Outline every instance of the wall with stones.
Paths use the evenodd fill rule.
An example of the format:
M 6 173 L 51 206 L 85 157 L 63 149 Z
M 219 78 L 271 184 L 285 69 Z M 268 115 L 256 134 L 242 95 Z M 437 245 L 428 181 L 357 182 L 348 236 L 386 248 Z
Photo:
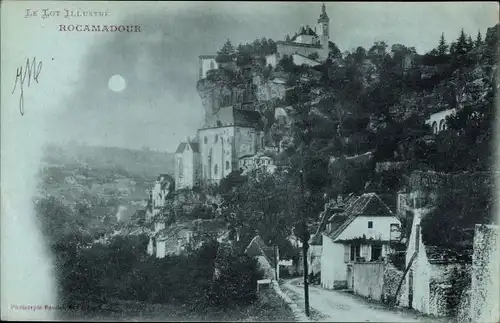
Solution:
M 491 225 L 481 225 L 477 224 L 475 228 L 473 263 L 471 289 L 471 305 L 470 309 L 472 322 L 500 322 L 500 286 L 499 282 L 500 264 L 500 260 L 499 235 L 500 231 L 499 226 Z
M 383 276 L 383 284 L 382 297 L 382 301 L 389 302 L 393 301 L 394 295 L 396 291 L 400 281 L 403 275 L 403 271 L 399 270 L 390 263 L 385 266 Z M 399 294 L 401 296 L 401 290 Z

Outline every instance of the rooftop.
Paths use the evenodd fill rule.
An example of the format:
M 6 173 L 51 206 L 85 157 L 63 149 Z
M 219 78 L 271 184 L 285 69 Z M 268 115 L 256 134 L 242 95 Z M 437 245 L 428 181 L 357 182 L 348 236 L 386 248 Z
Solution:
M 176 151 L 176 153 L 180 153 L 184 152 L 188 144 L 192 151 L 198 153 L 199 151 L 199 145 L 198 143 L 190 142 L 181 142 L 178 147 Z
M 327 234 L 331 239 L 335 240 L 353 220 L 359 216 L 367 215 L 372 216 L 395 216 L 393 213 L 377 194 L 373 193 L 365 193 L 359 197 L 346 208 L 344 212 L 334 216 L 332 220 L 332 229 Z
M 281 45 L 291 46 L 304 47 L 321 49 L 322 48 L 321 45 L 317 44 L 311 44 L 301 43 L 289 41 L 277 41 L 276 44 Z

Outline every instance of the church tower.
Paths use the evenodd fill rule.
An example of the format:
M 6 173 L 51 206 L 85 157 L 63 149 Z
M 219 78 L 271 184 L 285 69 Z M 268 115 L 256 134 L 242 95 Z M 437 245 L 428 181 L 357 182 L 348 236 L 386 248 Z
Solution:
M 329 24 L 330 20 L 326 12 L 325 4 L 323 2 L 321 13 L 319 18 L 317 22 L 317 28 L 316 26 L 317 33 L 319 40 L 319 42 L 322 48 L 319 53 L 318 53 L 321 59 L 326 60 L 329 54 Z
M 317 29 L 319 38 L 322 45 L 327 44 L 328 46 L 329 38 L 329 24 L 330 20 L 326 12 L 325 4 L 323 2 L 321 13 L 319 18 L 317 22 Z

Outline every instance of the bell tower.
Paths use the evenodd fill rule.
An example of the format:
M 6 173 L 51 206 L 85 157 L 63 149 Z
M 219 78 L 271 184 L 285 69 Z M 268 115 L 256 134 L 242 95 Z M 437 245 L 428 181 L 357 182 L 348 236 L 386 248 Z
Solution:
M 329 40 L 329 24 L 330 20 L 326 12 L 326 8 L 324 3 L 323 2 L 320 16 L 317 22 L 317 29 L 319 32 L 318 36 L 319 36 L 322 44 L 324 40 L 326 40 L 327 43 Z

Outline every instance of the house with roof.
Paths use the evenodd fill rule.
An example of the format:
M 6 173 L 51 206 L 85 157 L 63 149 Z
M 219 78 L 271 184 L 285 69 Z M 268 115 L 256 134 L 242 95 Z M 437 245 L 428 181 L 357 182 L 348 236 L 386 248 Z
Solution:
M 193 237 L 193 225 L 189 222 L 182 222 L 180 223 L 176 223 L 166 228 L 161 229 L 157 231 L 150 241 L 154 253 L 157 258 L 163 258 L 169 255 L 179 255 L 182 253 L 186 252 L 192 243 Z
M 276 260 L 274 249 L 271 247 L 267 246 L 259 235 L 256 235 L 251 241 L 245 250 L 245 254 L 251 257 L 255 257 L 258 261 L 259 267 L 264 273 L 264 279 L 276 280 Z
M 321 273 L 321 259 L 323 243 L 323 238 L 322 233 L 326 230 L 330 230 L 332 225 L 337 225 L 336 222 L 342 217 L 335 217 L 336 214 L 343 212 L 346 208 L 354 199 L 354 194 L 350 194 L 344 198 L 338 195 L 337 199 L 331 200 L 324 205 L 324 211 L 320 215 L 320 222 L 315 232 L 311 237 L 309 241 L 308 258 L 308 264 L 309 274 L 315 275 Z
M 176 189 L 183 189 L 185 188 L 190 189 L 194 187 L 198 187 L 201 183 L 201 170 L 200 163 L 201 161 L 200 156 L 199 143 L 191 141 L 188 137 L 187 142 L 181 142 L 177 148 L 175 155 L 175 185 Z
M 349 288 L 348 277 L 352 277 L 352 263 L 356 261 L 376 261 L 390 254 L 391 230 L 401 226 L 401 222 L 376 193 L 365 193 L 354 200 L 343 212 L 334 214 L 330 219 L 326 229 L 322 234 L 321 273 L 321 285 L 328 289 L 340 289 Z

